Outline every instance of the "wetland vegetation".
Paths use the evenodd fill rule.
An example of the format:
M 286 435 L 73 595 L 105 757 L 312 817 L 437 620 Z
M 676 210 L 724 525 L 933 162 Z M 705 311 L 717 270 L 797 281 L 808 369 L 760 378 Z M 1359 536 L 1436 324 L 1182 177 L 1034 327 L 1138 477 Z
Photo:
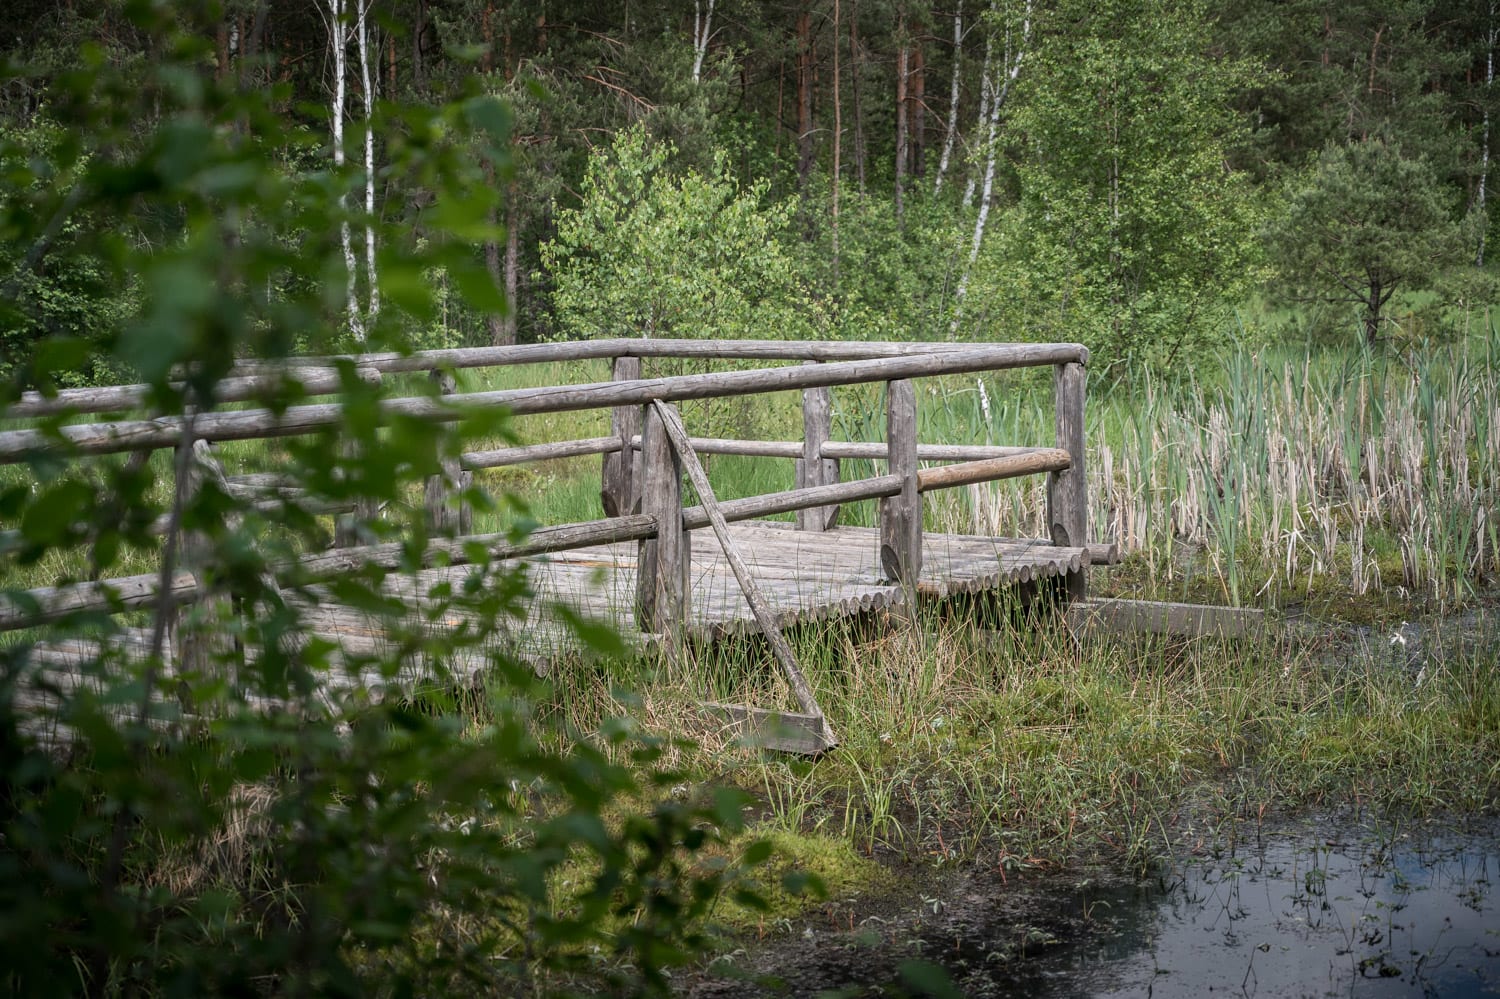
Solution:
M 0 599 L 24 612 L 37 586 L 165 571 L 188 550 L 221 601 L 84 613 L 0 638 L 0 992 L 21 995 L 685 994 L 695 996 L 1297 993 L 1465 995 L 1497 990 L 1494 888 L 1500 780 L 1500 346 L 1492 241 L 1495 3 L 1032 2 L 574 3 L 361 0 L 63 4 L 18 0 L 0 13 L 0 430 L 37 429 L 55 443 L 0 469 Z M 237 364 L 340 353 L 639 336 L 1082 342 L 1093 351 L 1087 418 L 1090 540 L 1117 544 L 1122 563 L 1092 572 L 1091 593 L 1263 610 L 1265 626 L 1242 640 L 1080 634 L 1021 593 L 793 629 L 788 637 L 842 743 L 814 760 L 741 745 L 699 709 L 702 700 L 789 704 L 766 647 L 752 637 L 634 657 L 608 628 L 572 620 L 580 647 L 539 676 L 494 648 L 524 612 L 525 572 L 490 559 L 422 604 L 429 622 L 460 613 L 473 627 L 417 628 L 386 588 L 412 572 L 365 567 L 330 581 L 271 577 L 269 567 L 326 546 L 341 524 L 327 510 L 364 502 L 363 539 L 402 542 L 412 564 L 451 531 L 425 517 L 423 485 L 454 450 L 607 434 L 607 413 L 528 418 L 469 413 L 452 436 L 423 421 L 377 418 L 384 396 L 440 391 L 426 373 L 374 381 L 338 365 L 339 425 L 306 437 L 223 444 L 223 466 L 296 483 L 271 509 L 181 483 L 198 413 L 307 403 L 303 389 L 278 381 L 235 403 L 216 395 Z M 1017 372 L 921 382 L 922 440 L 995 445 L 1051 443 L 1054 417 L 1046 378 Z M 141 409 L 185 428 L 178 445 L 139 459 L 72 454 L 27 393 L 122 382 L 143 384 Z M 511 532 L 598 516 L 600 468 L 594 456 L 481 472 L 469 493 L 476 532 Z M 931 495 L 924 513 L 933 530 L 1045 538 L 1045 486 L 1021 479 Z M 695 434 L 794 441 L 802 431 L 797 399 L 769 396 L 683 407 Z M 397 652 L 346 655 L 308 638 L 308 605 L 329 595 L 387 622 Z M 708 475 L 722 498 L 791 487 L 792 462 L 716 455 Z M 602 363 L 455 372 L 460 391 L 608 379 Z M 835 392 L 834 436 L 881 440 L 878 387 Z M 175 631 L 220 631 L 219 656 L 201 670 L 168 661 Z M 99 649 L 76 684 L 36 655 L 41 637 Z M 490 664 L 478 684 L 444 681 L 450 664 L 479 655 Z M 393 680 L 412 661 L 438 677 L 418 690 Z M 324 681 L 362 671 L 380 682 L 331 692 Z M 872 525 L 873 505 L 850 504 L 844 522 Z

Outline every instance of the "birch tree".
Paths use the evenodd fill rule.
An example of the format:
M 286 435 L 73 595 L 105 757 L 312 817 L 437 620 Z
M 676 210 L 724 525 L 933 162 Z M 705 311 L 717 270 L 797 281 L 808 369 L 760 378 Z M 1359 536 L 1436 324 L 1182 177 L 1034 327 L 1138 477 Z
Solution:
M 354 248 L 350 223 L 346 213 L 340 220 L 340 241 L 346 268 L 346 309 L 351 333 L 359 342 L 366 340 L 368 327 L 378 315 L 379 301 L 375 255 L 376 243 L 373 224 L 374 212 L 374 167 L 373 98 L 368 50 L 369 44 L 367 18 L 373 0 L 354 0 L 352 13 L 346 0 L 326 0 L 327 7 L 323 12 L 328 29 L 334 81 L 331 102 L 332 157 L 337 172 L 341 175 L 347 163 L 345 140 L 349 77 L 348 50 L 351 40 L 355 42 L 360 67 L 364 118 L 364 210 L 367 221 L 364 231 L 365 270 L 369 302 L 368 310 L 362 307 L 358 288 L 360 267 Z M 341 190 L 339 196 L 340 212 L 347 212 L 347 195 Z
M 962 1 L 958 1 L 954 14 L 953 35 L 953 59 L 951 79 L 949 109 L 946 122 L 944 142 L 934 182 L 934 194 L 940 194 L 952 153 L 956 135 L 961 86 L 963 23 Z
M 1500 6 L 1495 0 L 1490 0 L 1487 12 L 1487 32 L 1485 58 L 1484 103 L 1481 144 L 1481 156 L 1475 204 L 1481 222 L 1475 262 L 1476 267 L 1483 267 L 1486 247 L 1487 221 L 1486 208 L 1487 178 L 1490 164 L 1491 106 L 1493 99 L 1494 59 L 1495 49 L 1500 40 L 1500 25 L 1497 21 L 1497 10 Z
M 694 84 L 700 83 L 702 66 L 712 34 L 711 27 L 715 0 L 708 0 L 705 11 L 701 0 L 694 0 L 694 30 L 693 35 L 694 57 L 692 73 L 692 80 Z
M 1027 0 L 1023 12 L 1019 40 L 1012 51 L 1008 27 L 1003 78 L 997 93 L 995 81 L 986 76 L 985 87 L 991 94 L 985 140 L 986 160 L 980 200 L 967 261 L 954 295 L 954 314 L 950 327 L 950 337 L 956 336 L 962 317 L 963 304 L 972 272 L 979 255 L 991 207 L 998 148 L 997 137 L 1000 113 L 1009 95 L 1012 85 L 1019 76 L 1022 64 L 1031 40 L 1033 4 Z M 986 64 L 987 75 L 993 65 L 987 57 Z

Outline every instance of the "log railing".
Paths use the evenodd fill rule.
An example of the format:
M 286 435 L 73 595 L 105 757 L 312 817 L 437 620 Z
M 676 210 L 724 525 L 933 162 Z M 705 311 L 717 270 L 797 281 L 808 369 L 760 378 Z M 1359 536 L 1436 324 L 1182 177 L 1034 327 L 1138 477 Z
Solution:
M 801 531 L 824 531 L 835 525 L 839 504 L 865 499 L 880 500 L 881 562 L 890 578 L 913 586 L 922 561 L 922 494 L 927 491 L 1027 474 L 1048 474 L 1049 531 L 1055 544 L 1081 548 L 1087 542 L 1084 466 L 1085 347 L 1075 344 L 976 345 L 614 339 L 574 343 L 295 359 L 274 368 L 247 363 L 220 386 L 219 400 L 246 399 L 289 380 L 306 396 L 338 392 L 351 374 L 369 382 L 391 374 L 431 372 L 440 394 L 386 398 L 384 412 L 452 424 L 476 409 L 502 407 L 519 416 L 605 408 L 612 414 L 609 436 L 464 453 L 428 483 L 427 502 L 431 523 L 456 537 L 432 543 L 432 554 L 452 564 L 476 541 L 493 557 L 510 558 L 625 540 L 641 542 L 637 615 L 643 631 L 670 631 L 688 622 L 688 532 L 723 522 L 794 512 Z M 990 447 L 918 442 L 914 379 L 1038 366 L 1055 368 L 1056 439 L 1047 447 Z M 589 453 L 603 455 L 601 494 L 606 520 L 543 528 L 519 545 L 503 535 L 473 535 L 459 494 L 472 471 Z M 675 442 L 662 414 L 671 402 L 801 390 L 804 425 L 802 441 L 753 441 L 687 437 Z M 177 447 L 185 439 L 183 415 L 0 431 L 0 463 L 24 462 L 40 454 L 98 455 Z M 44 588 L 0 596 L 0 629 L 27 627 L 76 611 L 145 606 L 162 600 L 187 601 L 203 588 L 190 570 L 172 576 L 163 595 L 156 575 Z M 796 489 L 682 508 L 683 453 L 756 455 L 797 460 Z M 335 427 L 343 416 L 336 400 L 277 409 L 205 410 L 192 416 L 191 437 L 208 443 L 293 436 Z M 465 393 L 454 391 L 453 369 L 609 359 L 613 377 L 604 382 Z M 832 441 L 832 388 L 884 382 L 887 405 L 885 442 Z M 49 399 L 30 394 L 1 413 L 7 418 L 108 413 L 139 406 L 148 396 L 141 385 L 75 390 Z M 360 544 L 356 534 L 346 532 L 343 549 L 306 555 L 273 570 L 306 578 L 369 562 L 398 564 L 400 546 Z M 762 361 L 767 367 L 643 378 L 640 363 L 648 358 Z M 841 459 L 885 459 L 888 473 L 847 482 L 839 480 Z M 1082 572 L 1068 582 L 1070 596 L 1083 595 Z M 922 461 L 950 461 L 945 467 L 921 468 Z

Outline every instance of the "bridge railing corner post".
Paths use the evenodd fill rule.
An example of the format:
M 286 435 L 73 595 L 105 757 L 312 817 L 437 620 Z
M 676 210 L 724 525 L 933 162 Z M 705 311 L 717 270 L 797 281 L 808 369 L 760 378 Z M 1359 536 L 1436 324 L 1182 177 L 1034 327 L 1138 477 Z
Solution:
M 638 405 L 615 406 L 611 411 L 611 436 L 620 439 L 620 450 L 603 454 L 601 482 L 601 502 L 606 517 L 626 516 L 634 512 L 635 503 L 639 496 L 639 464 L 633 445 L 633 438 L 642 432 L 642 408 Z M 635 381 L 641 377 L 641 358 L 629 355 L 614 357 L 612 364 L 612 381 Z
M 901 492 L 882 500 L 880 506 L 880 559 L 886 575 L 908 587 L 914 587 L 919 579 L 922 562 L 922 504 L 918 484 L 916 392 L 912 380 L 900 379 L 887 382 L 887 425 L 888 473 L 903 477 Z
M 1055 365 L 1055 407 L 1056 447 L 1068 451 L 1071 461 L 1068 470 L 1048 473 L 1048 525 L 1053 545 L 1083 548 L 1087 543 L 1087 496 L 1085 423 L 1086 407 L 1086 366 L 1080 359 Z M 1068 573 L 1067 595 L 1070 600 L 1082 600 L 1086 595 L 1085 571 Z
M 660 633 L 670 641 L 686 624 L 689 607 L 690 534 L 683 527 L 683 466 L 681 457 L 672 446 L 662 419 L 653 406 L 644 407 L 641 454 L 638 469 L 640 476 L 641 512 L 656 518 L 656 535 L 639 543 L 637 567 L 637 624 L 642 631 Z

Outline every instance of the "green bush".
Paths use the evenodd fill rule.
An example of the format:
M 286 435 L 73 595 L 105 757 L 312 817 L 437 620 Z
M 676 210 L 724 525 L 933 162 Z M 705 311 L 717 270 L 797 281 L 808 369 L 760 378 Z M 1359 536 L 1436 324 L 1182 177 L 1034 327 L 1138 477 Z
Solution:
M 706 851 L 740 823 L 741 800 L 733 794 L 679 801 L 662 792 L 661 745 L 633 736 L 624 721 L 574 736 L 549 730 L 532 710 L 546 690 L 495 645 L 520 614 L 525 578 L 485 559 L 411 609 L 388 588 L 413 572 L 431 535 L 413 495 L 458 439 L 436 423 L 381 418 L 382 393 L 348 368 L 338 426 L 264 450 L 260 459 L 297 479 L 306 496 L 260 512 L 209 485 L 192 492 L 172 461 L 79 460 L 61 440 L 0 480 L 0 515 L 6 529 L 4 603 L 24 605 L 26 580 L 112 576 L 141 560 L 169 575 L 194 536 L 194 567 L 212 592 L 177 625 L 215 643 L 205 663 L 168 669 L 165 653 L 172 603 L 127 615 L 75 614 L 48 628 L 45 638 L 106 639 L 79 686 L 65 685 L 33 655 L 36 631 L 0 648 L 0 988 L 11 994 L 549 994 L 589 985 L 619 994 L 665 990 L 664 971 L 702 945 L 702 918 L 737 867 L 729 850 Z M 211 74 L 213 29 L 141 4 L 139 29 L 157 60 L 120 67 L 86 48 L 76 70 L 46 81 L 58 141 L 32 146 L 29 169 L 0 174 L 0 257 L 28 288 L 45 285 L 44 255 L 27 257 L 42 220 L 58 218 L 72 264 L 96 255 L 111 262 L 81 310 L 98 318 L 128 299 L 129 316 L 59 329 L 25 299 L 6 316 L 6 349 L 16 348 L 9 391 L 68 382 L 89 362 L 119 366 L 149 384 L 149 408 L 182 428 L 176 451 L 184 456 L 234 362 L 351 346 L 341 323 L 346 283 L 338 226 L 367 223 L 339 206 L 361 178 L 326 167 L 315 128 L 287 117 L 283 93 L 251 90 Z M 396 203 L 423 204 L 420 242 L 408 225 L 380 227 L 379 285 L 385 306 L 364 347 L 396 350 L 440 323 L 429 276 L 439 267 L 470 306 L 494 309 L 500 297 L 472 252 L 492 195 L 473 152 L 507 163 L 507 109 L 473 91 L 437 108 L 389 107 L 377 118 L 386 157 L 381 180 Z M 410 569 L 364 569 L 322 582 L 284 573 L 271 585 L 271 564 L 325 544 L 328 522 L 310 512 L 318 503 L 356 499 L 384 503 L 386 513 L 358 530 L 404 542 Z M 308 634 L 307 609 L 329 599 L 373 615 L 392 641 L 388 654 L 343 654 Z M 464 655 L 486 659 L 487 693 L 475 696 L 446 667 Z M 434 680 L 421 698 L 389 680 L 411 662 L 428 663 Z M 127 658 L 116 651 L 120 620 L 144 629 L 148 651 Z M 251 404 L 280 408 L 301 401 L 296 387 L 273 386 Z M 504 415 L 469 413 L 460 429 L 503 433 Z M 0 162 L 17 163 L 20 138 L 6 136 Z M 580 624 L 581 641 L 608 644 L 608 636 Z M 148 528 L 166 517 L 165 540 Z

